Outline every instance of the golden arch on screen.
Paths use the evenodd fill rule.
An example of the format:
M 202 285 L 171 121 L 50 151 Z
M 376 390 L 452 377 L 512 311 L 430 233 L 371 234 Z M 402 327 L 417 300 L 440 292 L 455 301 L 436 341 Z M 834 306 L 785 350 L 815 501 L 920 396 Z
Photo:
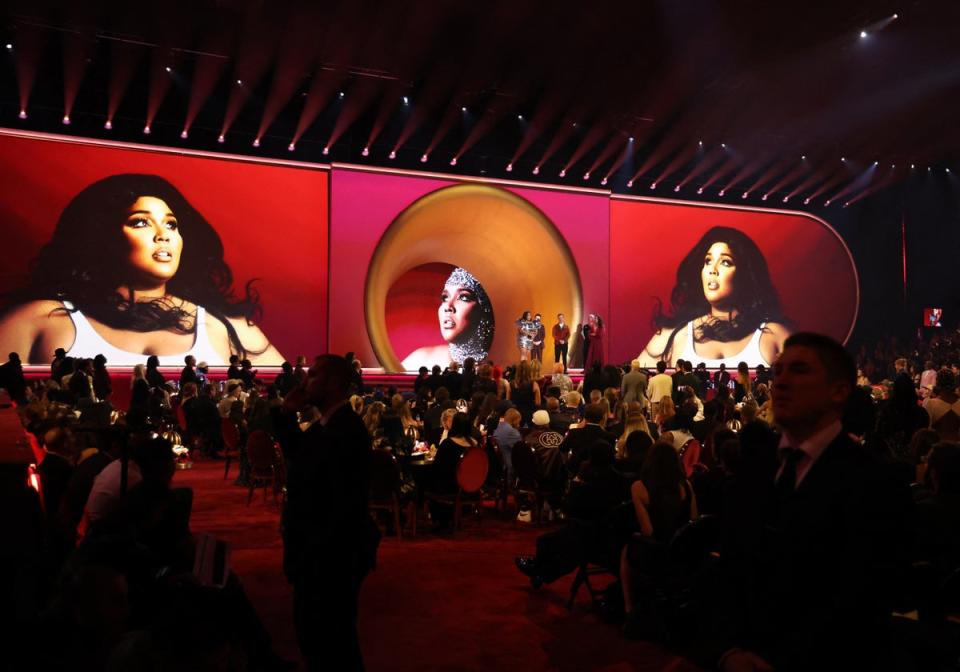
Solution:
M 477 278 L 486 291 L 494 311 L 496 330 L 489 356 L 500 364 L 518 360 L 514 323 L 525 309 L 541 313 L 548 331 L 558 313 L 564 313 L 568 324 L 575 325 L 582 321 L 582 289 L 576 264 L 567 243 L 550 220 L 532 204 L 509 191 L 488 185 L 464 184 L 439 189 L 415 201 L 392 222 L 380 240 L 369 265 L 365 290 L 365 318 L 374 353 L 387 372 L 402 371 L 400 358 L 394 350 L 386 329 L 386 297 L 391 286 L 406 272 L 422 264 L 441 262 L 465 268 Z M 545 363 L 552 360 L 548 346 L 545 350 Z

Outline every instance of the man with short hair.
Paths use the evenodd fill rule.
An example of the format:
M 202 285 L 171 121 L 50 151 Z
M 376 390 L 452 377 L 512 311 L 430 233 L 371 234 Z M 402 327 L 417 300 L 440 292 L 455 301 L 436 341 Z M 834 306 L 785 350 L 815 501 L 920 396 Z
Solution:
M 512 481 L 513 477 L 512 450 L 514 445 L 522 439 L 519 429 L 521 418 L 520 412 L 516 408 L 510 407 L 502 415 L 496 428 L 493 433 L 493 437 L 497 442 L 500 448 L 509 479 Z
M 301 651 L 309 669 L 323 669 L 335 661 L 339 669 L 360 670 L 363 665 L 357 629 L 358 596 L 362 581 L 373 565 L 379 535 L 368 511 L 368 493 L 372 456 L 371 440 L 361 419 L 349 406 L 349 393 L 353 372 L 351 363 L 336 355 L 322 355 L 310 370 L 306 385 L 291 392 L 284 404 L 288 417 L 308 406 L 316 407 L 322 417 L 299 436 L 290 432 L 283 443 L 288 466 L 288 495 L 282 518 L 284 553 L 284 573 L 293 586 L 294 622 Z
M 557 314 L 557 322 L 552 328 L 552 337 L 554 341 L 554 354 L 555 362 L 562 363 L 564 372 L 566 372 L 567 368 L 568 345 L 571 333 L 570 328 L 565 322 L 565 317 L 563 313 Z
M 647 389 L 647 376 L 641 371 L 639 359 L 633 359 L 631 363 L 630 371 L 621 378 L 621 398 L 624 404 L 634 401 L 638 402 L 645 407 L 648 403 L 646 395 Z
M 442 374 L 443 386 L 447 388 L 451 399 L 457 399 L 464 398 L 462 387 L 463 376 L 459 371 L 459 364 L 455 361 L 451 361 L 447 371 Z
M 584 419 L 581 427 L 570 429 L 560 448 L 561 453 L 569 455 L 567 463 L 568 470 L 574 477 L 578 474 L 581 463 L 588 459 L 592 445 L 599 440 L 609 443 L 611 453 L 613 453 L 617 437 L 605 430 L 600 423 L 604 420 L 605 410 L 601 404 L 588 404 L 584 409 Z
M 546 402 L 546 409 L 549 419 L 549 426 L 551 430 L 558 433 L 562 436 L 565 435 L 571 425 L 577 421 L 575 417 L 561 409 L 560 399 L 552 397 L 547 397 Z
M 186 355 L 184 358 L 185 365 L 181 372 L 179 383 L 179 389 L 182 390 L 186 384 L 193 382 L 194 383 L 199 383 L 195 369 L 196 359 L 191 355 Z
M 662 361 L 658 361 L 656 365 L 657 370 L 657 374 L 650 379 L 647 386 L 647 390 L 651 405 L 651 411 L 652 417 L 658 413 L 660 404 L 663 397 L 672 397 L 673 387 L 673 382 L 671 377 L 666 374 L 666 363 Z
M 719 366 L 719 370 L 714 373 L 714 386 L 718 393 L 721 388 L 728 388 L 730 380 L 730 374 L 726 369 L 725 363 L 721 363 Z
M 745 548 L 725 549 L 725 556 L 754 559 L 732 575 L 742 577 L 727 606 L 736 608 L 719 620 L 734 628 L 718 667 L 724 670 L 890 669 L 896 659 L 886 630 L 891 611 L 886 589 L 892 582 L 888 572 L 909 540 L 904 524 L 911 503 L 909 491 L 888 478 L 888 472 L 842 431 L 841 419 L 856 382 L 856 364 L 840 343 L 815 333 L 797 333 L 788 338 L 774 367 L 773 412 L 783 432 L 780 444 L 780 463 L 770 487 L 776 504 L 769 506 L 761 493 L 755 506 L 770 512 L 766 526 L 775 531 L 744 542 Z M 743 521 L 732 519 L 727 526 L 737 530 Z

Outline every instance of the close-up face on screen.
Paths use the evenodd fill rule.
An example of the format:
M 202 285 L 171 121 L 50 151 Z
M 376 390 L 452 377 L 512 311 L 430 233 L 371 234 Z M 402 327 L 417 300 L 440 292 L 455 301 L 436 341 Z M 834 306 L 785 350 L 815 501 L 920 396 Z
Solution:
M 58 347 L 74 358 L 91 358 L 102 353 L 110 365 L 133 365 L 154 354 L 166 365 L 181 365 L 187 353 L 214 366 L 226 364 L 232 354 L 268 366 L 325 348 L 327 174 L 323 171 L 181 155 L 119 147 L 0 135 L 0 166 L 8 177 L 0 187 L 0 210 L 10 231 L 16 231 L 2 251 L 0 350 L 19 353 L 26 364 L 47 364 Z M 289 263 L 293 255 L 307 253 L 315 260 L 310 265 Z M 54 182 L 42 178 L 54 169 L 60 177 Z

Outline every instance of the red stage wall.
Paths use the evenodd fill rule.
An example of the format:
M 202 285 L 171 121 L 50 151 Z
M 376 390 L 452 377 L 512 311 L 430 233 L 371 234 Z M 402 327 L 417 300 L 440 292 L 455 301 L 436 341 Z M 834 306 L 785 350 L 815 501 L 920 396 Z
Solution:
M 63 209 L 78 192 L 99 179 L 121 173 L 157 174 L 172 183 L 218 232 L 225 248 L 225 260 L 233 272 L 234 287 L 241 290 L 247 281 L 255 278 L 264 314 L 258 325 L 286 359 L 326 351 L 328 172 L 317 166 L 294 166 L 219 157 L 215 158 L 168 150 L 76 142 L 49 136 L 21 137 L 0 133 L 0 220 L 4 225 L 5 243 L 0 248 L 0 292 L 6 293 L 18 287 L 30 261 L 49 238 Z M 137 363 L 110 361 L 110 365 Z
M 715 225 L 739 229 L 753 240 L 764 256 L 784 314 L 792 331 L 813 330 L 846 342 L 854 325 L 858 309 L 859 289 L 856 269 L 846 246 L 833 229 L 820 219 L 804 213 L 642 199 L 613 198 L 611 202 L 610 236 L 611 240 L 611 304 L 613 329 L 609 354 L 614 362 L 622 362 L 637 356 L 653 334 L 651 319 L 657 297 L 668 307 L 679 263 L 705 233 Z
M 443 281 L 437 263 L 447 270 L 468 247 L 472 254 L 482 247 L 488 262 L 468 270 L 483 281 L 509 282 L 515 296 L 571 280 L 582 289 L 582 314 L 597 313 L 606 318 L 609 312 L 608 234 L 609 200 L 605 192 L 573 191 L 495 182 L 473 181 L 398 172 L 376 172 L 336 166 L 331 174 L 330 295 L 330 345 L 333 352 L 354 351 L 366 367 L 378 365 L 365 312 L 365 292 L 369 266 L 391 225 L 446 188 L 471 184 L 509 193 L 540 213 L 557 236 L 558 245 L 568 247 L 574 266 L 567 275 L 563 268 L 547 268 L 530 275 L 545 250 L 529 248 L 526 261 L 509 265 L 501 258 L 515 254 L 519 245 L 523 247 L 527 231 L 498 227 L 514 204 L 505 203 L 501 216 L 474 216 L 469 212 L 452 212 L 451 226 L 459 227 L 463 242 L 439 249 L 425 262 L 432 265 L 407 274 L 390 289 L 383 317 L 390 342 L 400 361 L 413 349 L 438 342 L 437 312 Z M 498 361 L 515 361 L 518 357 L 513 324 L 522 309 L 543 313 L 547 334 L 544 364 L 552 364 L 552 341 L 548 334 L 557 314 L 534 300 L 521 299 L 520 310 L 504 312 L 495 300 L 497 344 L 491 354 Z M 560 303 L 558 310 L 570 315 L 574 306 Z M 409 245 L 423 245 L 423 240 L 412 240 Z M 510 306 L 512 297 L 499 302 Z

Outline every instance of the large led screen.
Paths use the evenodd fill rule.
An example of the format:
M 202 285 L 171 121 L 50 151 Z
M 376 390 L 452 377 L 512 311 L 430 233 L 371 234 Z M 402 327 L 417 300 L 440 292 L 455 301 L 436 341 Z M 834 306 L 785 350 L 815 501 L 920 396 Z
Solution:
M 313 355 L 326 350 L 327 218 L 327 171 L 314 167 L 206 156 L 37 135 L 0 133 L 0 210 L 6 241 L 0 248 L 0 290 L 3 294 L 3 313 L 0 319 L 0 352 L 17 351 L 25 363 L 49 364 L 57 347 L 76 357 L 106 356 L 108 365 L 142 364 L 149 355 L 157 355 L 161 365 L 182 365 L 187 353 L 211 366 L 225 365 L 233 353 L 261 365 L 277 365 L 300 354 Z
M 637 357 L 648 367 L 662 359 L 672 366 L 678 358 L 714 367 L 722 363 L 734 369 L 741 360 L 750 365 L 771 364 L 787 335 L 799 331 L 818 331 L 845 342 L 852 330 L 858 312 L 859 288 L 856 267 L 844 242 L 826 222 L 805 213 L 643 199 L 614 198 L 611 202 L 611 306 L 615 328 L 611 343 L 612 359 L 622 361 Z
M 381 365 L 389 372 L 489 357 L 501 365 L 518 361 L 524 337 L 541 346 L 544 369 L 554 364 L 552 329 L 561 313 L 572 331 L 594 314 L 604 323 L 608 316 L 609 201 L 606 192 L 565 190 L 483 181 L 460 181 L 441 176 L 375 171 L 336 166 L 331 177 L 330 341 L 333 352 L 355 351 L 365 366 Z M 604 330 L 597 330 L 594 353 L 600 355 L 608 344 Z M 569 364 L 577 365 L 576 343 L 568 343 Z

